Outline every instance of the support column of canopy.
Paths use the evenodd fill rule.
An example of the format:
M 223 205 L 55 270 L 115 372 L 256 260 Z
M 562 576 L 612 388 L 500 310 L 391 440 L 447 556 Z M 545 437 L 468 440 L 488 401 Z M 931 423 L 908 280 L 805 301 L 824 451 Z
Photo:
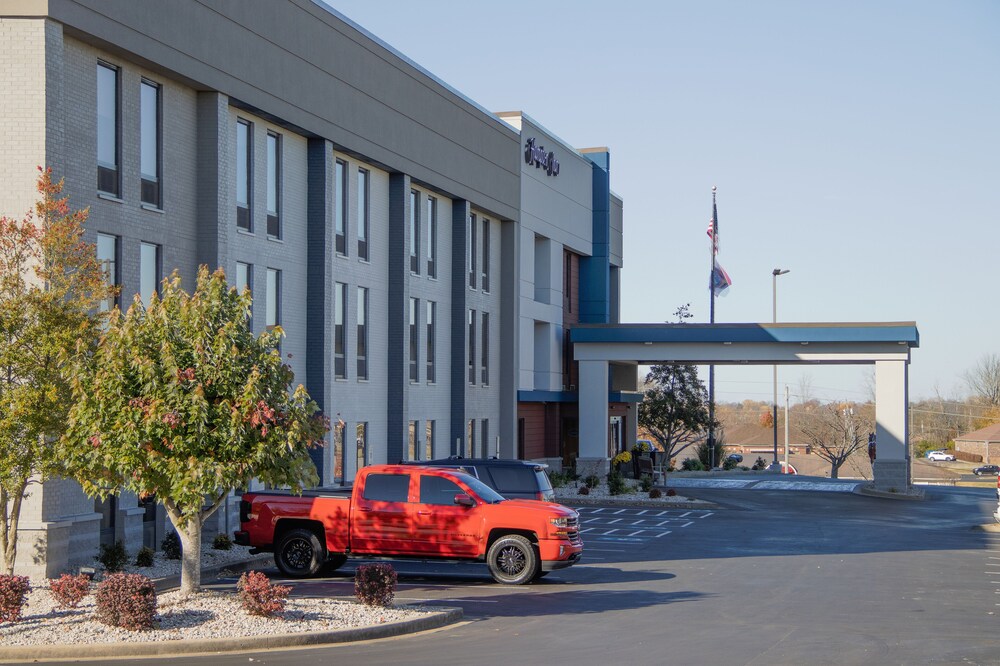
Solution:
M 594 474 L 605 474 L 609 471 L 608 450 L 608 361 L 579 361 L 580 390 L 579 395 L 579 455 L 577 463 L 577 472 L 583 475 Z
M 873 468 L 874 484 L 876 489 L 885 491 L 906 492 L 911 484 L 908 430 L 908 363 L 903 360 L 875 362 L 876 402 L 876 458 Z

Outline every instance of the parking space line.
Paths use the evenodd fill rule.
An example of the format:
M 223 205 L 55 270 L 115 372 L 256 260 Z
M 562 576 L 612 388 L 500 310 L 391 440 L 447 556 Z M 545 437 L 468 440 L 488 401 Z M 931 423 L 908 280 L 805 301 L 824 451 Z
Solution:
M 647 513 L 648 510 L 643 510 L 641 511 L 640 511 L 635 515 L 639 516 L 644 514 Z
M 690 521 L 681 526 L 683 529 L 683 527 L 687 527 L 693 524 L 693 521 Z
M 585 533 L 590 531 L 594 529 L 595 528 L 587 528 L 579 530 L 579 533 Z
M 603 535 L 604 536 L 610 535 L 612 533 L 617 531 L 616 527 L 615 529 L 611 529 L 605 532 Z
M 617 518 L 612 520 L 611 520 L 607 523 L 609 524 L 613 524 L 621 521 L 623 519 Z
M 619 509 L 619 510 L 615 512 L 615 516 L 616 515 L 620 514 L 626 511 L 628 509 Z
M 665 531 L 657 535 L 657 538 L 662 537 L 671 533 L 671 531 Z
M 698 517 L 702 519 L 708 517 L 715 514 L 712 513 L 710 512 Z
M 691 511 L 688 511 L 677 517 L 682 518 L 687 516 L 690 515 Z
M 644 532 L 644 530 L 639 530 L 626 535 L 630 537 L 631 537 L 635 536 Z

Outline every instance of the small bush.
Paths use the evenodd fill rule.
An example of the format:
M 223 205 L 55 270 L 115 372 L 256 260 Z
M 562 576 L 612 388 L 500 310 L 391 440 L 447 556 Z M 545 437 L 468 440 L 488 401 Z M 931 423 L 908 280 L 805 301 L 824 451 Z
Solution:
M 221 533 L 216 535 L 213 541 L 213 549 L 227 551 L 231 549 L 233 544 L 232 540 L 227 533 Z
M 672 497 L 677 495 L 676 490 L 675 490 L 671 488 L 666 491 L 667 496 L 668 496 Z
M 649 492 L 653 487 L 653 481 L 651 477 L 645 474 L 640 480 L 639 485 L 640 489 L 644 492 Z
M 767 468 L 767 464 L 762 457 L 758 456 L 755 462 L 752 467 L 752 471 L 759 471 L 763 470 Z
M 585 486 L 592 488 L 596 488 L 600 484 L 600 480 L 597 475 L 591 474 L 584 479 Z
M 579 487 L 578 492 L 579 495 L 589 495 L 590 493 L 590 489 L 587 485 Z
M 649 497 L 652 499 L 658 499 L 662 497 L 662 491 L 658 488 L 653 488 L 649 490 Z
M 386 607 L 392 604 L 396 590 L 397 580 L 397 574 L 391 565 L 387 563 L 376 563 L 358 566 L 355 576 L 355 595 L 358 601 L 368 606 L 381 606 Z
M 106 571 L 112 573 L 121 571 L 128 562 L 128 555 L 123 542 L 119 540 L 112 545 L 100 544 L 100 553 L 96 559 L 102 564 Z
M 291 587 L 272 584 L 269 579 L 264 573 L 256 571 L 250 571 L 244 573 L 238 582 L 237 587 L 243 609 L 251 615 L 270 617 L 284 610 Z
M 559 488 L 565 486 L 571 480 L 569 472 L 552 471 L 549 475 L 550 482 L 553 488 Z
M 731 459 L 727 457 L 723 462 L 722 469 L 727 471 L 735 469 L 738 465 L 738 461 Z
M 139 574 L 112 573 L 97 585 L 95 593 L 95 619 L 103 624 L 134 631 L 152 628 L 157 607 L 156 592 L 153 582 L 149 577 Z
M 167 559 L 177 560 L 181 559 L 182 552 L 180 539 L 176 531 L 172 530 L 166 534 L 161 544 L 161 550 Z
M 17 622 L 20 618 L 21 612 L 31 588 L 30 581 L 27 576 L 0 574 L 0 622 Z
M 627 486 L 624 478 L 618 471 L 611 471 L 608 476 L 608 491 L 611 496 L 623 494 L 627 491 Z
M 154 552 L 152 548 L 145 546 L 143 546 L 138 552 L 135 559 L 135 566 L 140 567 L 151 567 L 154 562 Z
M 699 459 L 693 458 L 688 458 L 683 461 L 682 466 L 682 470 L 687 471 L 704 471 L 705 467 Z
M 76 608 L 89 592 L 90 586 L 90 578 L 84 574 L 72 575 L 63 573 L 60 578 L 51 580 L 49 586 L 51 595 L 62 608 Z

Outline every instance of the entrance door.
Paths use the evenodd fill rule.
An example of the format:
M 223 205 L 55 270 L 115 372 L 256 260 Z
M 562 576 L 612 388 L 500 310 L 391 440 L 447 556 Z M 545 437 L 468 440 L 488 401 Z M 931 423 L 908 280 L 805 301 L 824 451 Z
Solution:
M 579 455 L 579 426 L 577 418 L 562 418 L 562 431 L 561 454 L 564 468 L 575 467 L 575 462 Z

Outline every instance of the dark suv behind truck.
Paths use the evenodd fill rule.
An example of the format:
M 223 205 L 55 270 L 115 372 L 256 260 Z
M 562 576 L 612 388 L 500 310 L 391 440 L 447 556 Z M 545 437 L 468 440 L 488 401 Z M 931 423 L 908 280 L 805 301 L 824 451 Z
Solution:
M 463 458 L 456 455 L 445 459 L 412 461 L 408 461 L 404 464 L 460 469 L 465 471 L 495 490 L 508 499 L 534 499 L 548 501 L 555 501 L 555 494 L 546 472 L 548 465 L 529 461 L 491 458 L 483 459 Z

